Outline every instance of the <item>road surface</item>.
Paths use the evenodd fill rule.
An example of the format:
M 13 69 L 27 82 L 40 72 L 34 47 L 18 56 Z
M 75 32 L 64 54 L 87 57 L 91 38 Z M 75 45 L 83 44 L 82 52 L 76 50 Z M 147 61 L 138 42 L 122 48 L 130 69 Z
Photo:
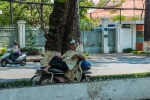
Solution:
M 150 72 L 150 57 L 143 56 L 129 55 L 118 55 L 112 54 L 114 55 L 109 54 L 111 55 L 104 55 L 96 56 L 91 59 L 87 60 L 91 63 L 92 67 L 90 71 L 92 72 L 92 75 L 104 75 L 121 74 L 137 73 L 142 72 Z M 8 65 L 5 67 L 1 67 L 0 65 L 0 82 L 22 79 L 30 79 L 34 74 L 36 68 L 40 67 L 40 65 L 37 61 L 36 63 L 30 62 L 26 62 L 28 63 L 24 66 L 16 65 Z

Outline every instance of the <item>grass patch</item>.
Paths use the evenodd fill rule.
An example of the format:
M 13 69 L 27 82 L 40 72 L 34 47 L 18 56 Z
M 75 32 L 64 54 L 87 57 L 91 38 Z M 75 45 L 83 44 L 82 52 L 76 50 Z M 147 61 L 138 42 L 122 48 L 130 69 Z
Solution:
M 148 52 L 140 51 L 132 51 L 133 54 L 148 54 Z
M 104 75 L 92 76 L 90 80 L 91 81 L 107 80 L 120 79 L 126 79 L 137 78 L 146 77 L 150 77 L 150 72 L 142 72 L 144 73 L 139 73 L 129 74 L 125 74 L 111 75 Z M 20 80 L 22 81 L 18 81 L 6 82 L 0 82 L 0 88 L 8 88 L 21 87 L 28 86 L 32 86 L 33 82 L 28 80 Z
M 17 87 L 30 86 L 32 85 L 32 81 L 26 80 L 20 80 L 22 81 L 18 81 L 6 82 L 0 82 L 0 88 L 12 88 Z
M 150 72 L 142 72 L 144 73 L 140 73 L 126 74 L 112 75 L 107 75 L 99 76 L 101 75 L 95 76 L 94 77 L 93 75 L 92 80 L 96 81 L 97 80 L 104 80 L 117 79 L 125 79 L 136 78 L 145 77 L 149 77 L 150 76 Z

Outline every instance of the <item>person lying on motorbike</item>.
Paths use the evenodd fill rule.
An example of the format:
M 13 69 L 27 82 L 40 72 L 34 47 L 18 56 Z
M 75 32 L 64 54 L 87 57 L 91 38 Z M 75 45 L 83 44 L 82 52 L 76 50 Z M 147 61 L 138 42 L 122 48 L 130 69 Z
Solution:
M 48 72 L 48 69 L 51 68 L 55 68 L 65 71 L 69 70 L 67 69 L 72 70 L 74 68 L 77 63 L 79 59 L 84 60 L 85 60 L 85 57 L 82 51 L 76 50 L 76 49 L 78 45 L 77 46 L 77 41 L 73 40 L 70 42 L 70 46 L 71 50 L 68 50 L 64 55 L 60 56 L 55 56 L 50 60 L 49 65 L 45 66 L 47 67 L 43 69 L 44 72 Z
M 14 58 L 13 60 L 12 56 L 16 57 L 17 56 L 21 53 L 19 48 L 16 42 L 14 42 L 13 54 L 12 52 L 9 57 L 10 62 L 14 61 Z

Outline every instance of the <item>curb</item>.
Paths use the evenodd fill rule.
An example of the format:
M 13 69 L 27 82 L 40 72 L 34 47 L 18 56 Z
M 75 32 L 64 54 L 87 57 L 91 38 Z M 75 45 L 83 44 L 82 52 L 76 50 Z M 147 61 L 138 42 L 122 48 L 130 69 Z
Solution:
M 41 62 L 39 61 L 43 58 L 39 59 L 26 59 L 26 62 Z

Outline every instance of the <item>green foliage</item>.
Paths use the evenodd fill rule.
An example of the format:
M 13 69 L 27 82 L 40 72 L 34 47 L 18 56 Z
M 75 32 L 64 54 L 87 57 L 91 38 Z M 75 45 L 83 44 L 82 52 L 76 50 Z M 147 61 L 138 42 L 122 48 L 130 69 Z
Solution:
M 20 20 L 24 20 L 28 23 L 26 24 L 34 25 L 32 24 L 36 25 L 39 25 L 40 23 L 40 5 L 33 4 L 33 5 L 17 3 L 12 3 L 13 11 L 13 20 L 14 24 L 17 24 L 17 21 Z M 0 14 L 0 24 L 7 25 L 11 24 L 10 23 L 10 13 L 9 6 L 10 6 L 9 2 L 7 2 L 1 1 L 0 4 L 0 8 L 3 12 L 3 14 Z M 49 23 L 49 16 L 52 11 L 53 7 L 49 6 L 43 6 L 43 16 L 45 25 L 48 25 Z M 43 2 L 46 2 L 51 3 L 50 1 L 43 0 Z M 41 2 L 38 0 L 34 0 L 34 2 Z M 26 1 L 31 2 L 30 0 L 26 0 Z
M 125 48 L 127 49 L 123 49 L 123 53 L 131 53 L 132 49 L 133 48 Z
M 100 1 L 97 5 L 98 7 L 102 7 L 107 1 L 108 0 L 100 0 Z
M 91 30 L 94 26 L 95 28 L 95 25 L 93 21 L 88 17 L 87 16 L 87 10 L 89 9 L 83 8 L 81 9 L 79 9 L 80 21 L 80 29 L 83 30 Z M 79 3 L 80 6 L 92 6 L 93 4 L 87 0 L 80 0 Z
M 148 52 L 141 51 L 135 50 L 133 50 L 132 53 L 135 54 L 148 54 Z
M 117 7 L 121 6 L 121 4 L 116 4 Z
M 53 26 L 49 26 L 49 29 L 55 29 L 55 27 Z
M 1 47 L 3 48 L 0 48 L 0 56 L 1 56 L 5 53 L 7 49 L 5 47 Z
M 92 80 L 96 81 L 100 80 L 104 80 L 117 79 L 124 79 L 137 78 L 146 77 L 150 77 L 150 73 L 148 72 L 145 72 L 141 73 L 137 73 L 131 74 L 127 74 L 113 75 L 107 75 L 99 76 L 101 75 L 95 76 L 94 77 L 93 75 Z
M 59 2 L 63 3 L 64 2 L 68 2 L 70 0 L 56 0 Z
M 115 10 L 109 10 L 110 14 L 114 14 L 118 11 L 114 9 Z
M 13 20 L 14 24 L 17 24 L 17 21 L 20 20 L 24 20 L 26 21 L 28 25 L 40 25 L 40 5 L 35 4 L 29 5 L 30 4 L 13 3 Z M 0 4 L 0 8 L 3 12 L 4 13 L 0 15 L 0 24 L 7 25 L 5 24 L 9 25 L 10 23 L 10 13 L 8 9 L 10 5 L 9 2 L 7 2 L 1 1 Z M 53 8 L 53 6 L 45 6 L 47 5 L 43 6 L 43 16 L 45 25 L 49 26 L 49 16 L 52 12 Z M 80 19 L 81 21 L 85 21 L 93 23 L 91 19 L 87 17 L 87 10 L 89 9 L 83 8 L 81 9 L 79 9 Z M 86 0 L 80 0 L 79 3 L 80 6 L 91 6 L 93 5 L 90 1 Z M 49 1 L 51 0 L 43 0 L 41 1 L 47 3 L 51 4 L 53 3 Z M 64 2 L 69 0 L 58 0 L 58 2 Z M 42 2 L 39 0 L 34 0 L 34 2 Z M 31 0 L 26 0 L 27 2 L 31 2 Z M 61 18 L 60 20 L 62 20 Z
M 34 83 L 32 81 L 24 80 L 20 80 L 22 81 L 17 81 L 9 82 L 5 83 L 7 82 L 0 82 L 0 88 L 8 88 L 21 87 L 26 86 L 30 86 Z
M 42 49 L 28 47 L 23 47 L 25 48 L 20 48 L 21 52 L 27 52 L 28 55 L 39 55 L 41 50 Z
M 120 21 L 121 18 L 121 21 L 124 21 L 126 18 L 124 15 L 120 16 L 121 15 L 116 15 L 118 16 L 114 16 L 113 19 L 112 17 L 113 21 Z
M 86 30 L 88 31 L 95 27 L 95 24 L 91 21 L 80 21 L 80 29 L 81 31 Z
M 83 54 L 86 56 L 89 56 L 89 54 L 87 53 Z
M 121 0 L 121 3 L 124 3 L 125 1 L 126 0 Z
M 80 9 L 79 10 L 80 20 L 88 21 L 92 21 L 89 19 L 88 20 L 87 13 L 88 8 L 82 8 Z M 80 0 L 79 3 L 80 6 L 92 6 L 93 4 L 87 0 Z
M 142 73 L 125 74 L 113 75 L 102 75 L 92 76 L 90 79 L 90 81 L 98 81 L 101 80 L 99 81 L 106 80 L 121 79 L 125 79 L 138 78 L 146 77 L 150 77 L 150 72 L 144 72 Z M 23 80 L 19 81 L 7 82 L 0 82 L 0 88 L 8 88 L 21 87 L 28 86 L 32 86 L 33 82 L 28 80 Z
M 123 53 L 127 53 L 140 54 L 148 54 L 148 52 L 141 51 L 137 50 L 132 50 L 132 48 L 125 48 L 127 49 L 123 49 Z
M 133 16 L 131 20 L 139 20 L 139 17 L 137 16 L 134 17 Z
M 41 53 L 41 56 L 44 57 L 44 53 Z

